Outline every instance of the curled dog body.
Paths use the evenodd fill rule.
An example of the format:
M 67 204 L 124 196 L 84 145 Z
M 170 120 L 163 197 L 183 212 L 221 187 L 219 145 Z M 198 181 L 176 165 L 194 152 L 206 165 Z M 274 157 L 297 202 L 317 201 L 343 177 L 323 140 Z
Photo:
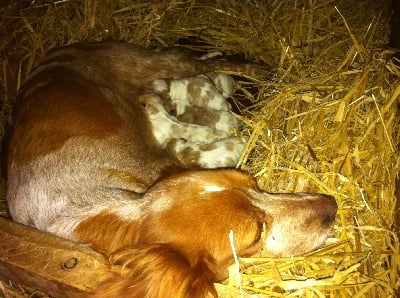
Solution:
M 252 71 L 252 66 L 190 59 L 175 52 L 152 52 L 120 43 L 109 42 L 65 47 L 51 51 L 45 60 L 31 74 L 22 88 L 13 111 L 7 153 L 7 199 L 11 216 L 16 221 L 80 243 L 86 243 L 109 259 L 110 265 L 121 268 L 120 274 L 93 295 L 108 297 L 204 297 L 210 294 L 217 296 L 213 283 L 227 276 L 227 267 L 234 261 L 227 236 L 231 229 L 235 235 L 235 245 L 239 256 L 257 255 L 262 248 L 271 256 L 287 256 L 305 253 L 321 245 L 329 234 L 333 224 L 337 207 L 333 197 L 317 194 L 270 194 L 260 190 L 250 175 L 234 169 L 199 169 L 203 161 L 195 153 L 187 165 L 183 162 L 187 149 L 171 150 L 159 142 L 146 103 L 144 93 L 154 80 L 169 78 L 184 78 L 224 68 L 228 70 Z M 207 144 L 196 144 L 198 150 L 209 150 L 221 141 L 220 154 L 224 155 L 229 137 Z M 268 239 L 263 243 L 261 235 L 264 226 Z M 163 99 L 151 93 L 150 98 Z

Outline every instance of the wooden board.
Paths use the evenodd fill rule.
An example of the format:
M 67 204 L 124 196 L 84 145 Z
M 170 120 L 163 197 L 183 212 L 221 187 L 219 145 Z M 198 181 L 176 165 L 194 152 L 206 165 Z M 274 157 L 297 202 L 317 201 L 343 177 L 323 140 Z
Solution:
M 6 281 L 10 280 L 18 283 L 23 286 L 33 288 L 50 295 L 54 297 L 85 297 L 107 279 L 113 277 L 109 269 L 103 256 L 84 245 L 80 245 L 62 238 L 13 222 L 5 218 L 0 217 L 0 277 Z

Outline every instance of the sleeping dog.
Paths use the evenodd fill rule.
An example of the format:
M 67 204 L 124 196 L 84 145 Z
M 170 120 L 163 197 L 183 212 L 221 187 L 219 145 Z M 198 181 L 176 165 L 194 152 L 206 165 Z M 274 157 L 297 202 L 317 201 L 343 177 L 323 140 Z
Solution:
M 51 50 L 43 62 L 34 69 L 20 90 L 12 115 L 7 152 L 7 200 L 13 220 L 74 241 L 87 244 L 108 258 L 110 265 L 121 269 L 115 279 L 110 280 L 94 295 L 108 297 L 196 297 L 217 296 L 213 283 L 227 277 L 227 267 L 234 261 L 228 237 L 229 232 L 233 231 L 237 256 L 245 257 L 257 255 L 262 250 L 271 257 L 298 255 L 314 249 L 323 243 L 331 231 L 337 208 L 334 198 L 320 194 L 270 194 L 260 190 L 252 176 L 233 168 L 243 147 L 243 141 L 229 133 L 239 125 L 232 117 L 226 98 L 233 93 L 229 77 L 197 75 L 229 70 L 251 74 L 260 72 L 260 66 L 249 64 L 236 64 L 220 60 L 206 60 L 196 59 L 176 50 L 150 51 L 123 43 L 104 42 L 91 44 L 78 44 Z M 199 113 L 212 120 L 198 124 Z M 214 94 L 198 92 L 200 88 Z

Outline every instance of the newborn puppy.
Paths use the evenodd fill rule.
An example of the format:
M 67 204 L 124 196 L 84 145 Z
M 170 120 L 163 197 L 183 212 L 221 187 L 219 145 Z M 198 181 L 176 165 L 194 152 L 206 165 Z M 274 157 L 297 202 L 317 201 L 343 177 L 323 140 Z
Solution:
M 153 91 L 162 97 L 164 106 L 167 112 L 175 116 L 182 121 L 201 125 L 205 125 L 219 130 L 223 130 L 229 133 L 238 128 L 239 123 L 235 117 L 230 113 L 231 107 L 227 99 L 232 96 L 235 90 L 235 82 L 232 77 L 221 73 L 212 72 L 194 77 L 179 79 L 158 79 L 153 82 Z
M 141 97 L 153 128 L 155 136 L 161 147 L 166 148 L 183 164 L 187 166 L 193 166 L 197 165 L 204 168 L 234 167 L 237 163 L 244 148 L 244 140 L 239 137 L 232 137 L 233 133 L 239 129 L 239 122 L 230 111 L 230 105 L 226 99 L 234 93 L 235 82 L 231 76 L 217 73 L 209 73 L 205 75 L 201 75 L 194 77 L 179 79 L 159 79 L 154 81 L 152 91 L 160 96 L 151 94 Z

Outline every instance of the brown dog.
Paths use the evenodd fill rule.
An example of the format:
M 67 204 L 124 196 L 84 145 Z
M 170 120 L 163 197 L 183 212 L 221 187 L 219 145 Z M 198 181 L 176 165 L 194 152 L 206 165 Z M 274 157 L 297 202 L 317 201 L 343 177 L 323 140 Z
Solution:
M 108 43 L 84 44 L 60 48 L 49 53 L 45 61 L 34 70 L 22 88 L 13 112 L 8 151 L 8 180 L 7 199 L 13 220 L 82 243 L 86 243 L 109 258 L 111 264 L 122 267 L 121 276 L 109 282 L 97 295 L 107 297 L 203 297 L 209 294 L 217 295 L 212 283 L 227 277 L 227 267 L 234 261 L 227 233 L 233 229 L 236 251 L 239 256 L 255 256 L 263 247 L 270 256 L 287 256 L 301 254 L 317 247 L 326 239 L 332 227 L 337 207 L 333 197 L 316 194 L 270 194 L 260 191 L 251 175 L 232 169 L 198 170 L 188 168 L 169 150 L 157 141 L 145 99 L 161 99 L 157 94 L 144 94 L 143 86 L 151 86 L 157 79 L 190 77 L 205 72 L 227 69 L 252 72 L 256 65 L 236 65 L 221 61 L 203 61 L 189 58 L 177 52 L 152 52 L 120 43 Z M 262 243 L 262 226 L 266 227 L 266 243 Z

